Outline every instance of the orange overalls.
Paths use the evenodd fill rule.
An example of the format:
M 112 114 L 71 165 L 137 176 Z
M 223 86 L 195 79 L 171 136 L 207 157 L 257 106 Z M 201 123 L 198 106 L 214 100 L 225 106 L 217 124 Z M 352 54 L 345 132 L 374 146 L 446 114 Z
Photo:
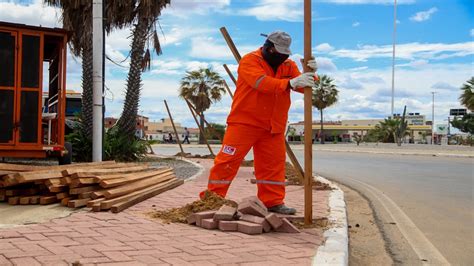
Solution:
M 259 199 L 268 207 L 282 204 L 285 196 L 285 163 L 286 159 L 285 142 L 285 134 L 289 110 L 291 102 L 290 97 L 289 80 L 301 74 L 293 60 L 287 60 L 279 66 L 276 73 L 266 62 L 263 58 L 260 49 L 246 55 L 241 59 L 238 70 L 238 80 L 230 114 L 227 120 L 228 125 L 224 138 L 222 147 L 216 158 L 209 177 L 208 189 L 224 197 L 244 158 L 252 147 L 254 152 L 254 165 L 257 182 Z M 303 93 L 303 88 L 297 90 Z

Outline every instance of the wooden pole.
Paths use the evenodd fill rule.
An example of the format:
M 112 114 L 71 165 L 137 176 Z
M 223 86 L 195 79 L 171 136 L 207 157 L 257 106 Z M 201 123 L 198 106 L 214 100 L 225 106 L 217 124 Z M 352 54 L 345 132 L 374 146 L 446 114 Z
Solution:
M 203 138 L 204 139 L 209 150 L 212 156 L 216 156 L 215 155 L 210 146 L 205 136 L 204 131 L 204 130 L 199 123 L 194 112 L 190 103 L 186 98 L 185 100 L 192 115 L 200 131 L 200 134 L 202 134 Z
M 237 83 L 236 79 L 226 64 L 223 64 L 223 66 L 227 73 L 233 82 L 235 86 Z
M 233 41 L 227 31 L 225 27 L 221 27 L 220 30 L 225 40 L 234 56 L 237 62 L 238 62 L 241 60 L 241 56 L 236 47 Z
M 304 89 L 304 140 L 304 149 L 305 153 L 304 160 L 305 177 L 304 188 L 304 202 L 305 200 L 304 221 L 305 225 L 309 225 L 312 224 L 312 183 L 313 179 L 312 172 L 312 88 L 308 87 Z M 311 0 L 304 0 L 304 62 L 303 66 L 305 72 L 313 71 L 307 66 L 307 62 L 312 58 L 312 49 L 311 45 L 312 39 L 311 33 L 312 33 L 311 25 L 312 21 L 311 14 Z
M 301 181 L 303 181 L 304 177 L 304 172 L 295 155 L 286 139 L 285 138 L 285 142 L 286 150 L 287 154 L 290 159 L 292 164 L 299 175 Z M 225 27 L 222 27 L 220 30 L 229 47 L 233 54 L 238 64 L 240 62 L 241 58 L 241 56 L 239 52 L 235 46 L 232 40 Z M 234 77 L 228 68 L 224 63 L 224 68 L 225 68 L 228 74 L 236 85 L 236 81 Z
M 176 138 L 177 142 L 179 145 L 181 152 L 182 155 L 184 155 L 184 151 L 181 144 L 178 133 L 177 132 L 173 119 L 168 106 L 166 100 L 164 100 L 165 105 L 169 116 L 171 121 L 172 125 Z
M 194 112 L 200 116 L 200 118 L 202 118 L 204 122 L 208 127 L 214 133 L 218 136 L 219 139 L 222 143 L 222 138 L 216 133 L 218 133 L 210 123 L 208 123 L 206 119 L 200 114 L 198 114 L 198 113 L 194 107 L 195 106 L 190 105 Z
M 233 100 L 233 94 L 228 85 L 224 80 L 224 86 L 225 86 L 227 91 Z

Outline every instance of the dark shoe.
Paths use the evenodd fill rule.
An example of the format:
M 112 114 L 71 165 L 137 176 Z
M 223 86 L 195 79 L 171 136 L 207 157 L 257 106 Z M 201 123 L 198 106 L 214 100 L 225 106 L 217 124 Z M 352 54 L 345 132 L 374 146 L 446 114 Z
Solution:
M 278 213 L 280 214 L 293 215 L 296 213 L 296 209 L 295 208 L 291 208 L 284 205 L 285 204 L 281 204 L 279 205 L 278 205 L 268 208 L 268 211 Z

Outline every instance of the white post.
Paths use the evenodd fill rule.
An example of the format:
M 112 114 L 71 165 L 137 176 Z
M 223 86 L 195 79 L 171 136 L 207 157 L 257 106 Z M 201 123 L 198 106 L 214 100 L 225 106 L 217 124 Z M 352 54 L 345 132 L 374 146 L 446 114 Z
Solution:
M 431 140 L 431 144 L 434 145 L 434 132 L 435 126 L 434 121 L 435 123 L 434 118 L 434 106 L 435 96 L 435 92 L 431 92 L 432 94 L 432 126 L 431 130 L 432 128 Z
M 93 144 L 92 158 L 94 162 L 102 161 L 103 139 L 103 97 L 103 56 L 103 0 L 93 0 L 93 33 L 92 37 L 93 41 L 93 125 L 92 146 Z
M 394 20 L 393 39 L 393 43 L 392 62 L 392 85 L 391 112 L 390 116 L 393 116 L 394 112 L 394 100 L 395 80 L 394 82 L 395 76 L 395 54 L 396 34 L 397 14 L 397 2 L 398 1 L 394 0 Z

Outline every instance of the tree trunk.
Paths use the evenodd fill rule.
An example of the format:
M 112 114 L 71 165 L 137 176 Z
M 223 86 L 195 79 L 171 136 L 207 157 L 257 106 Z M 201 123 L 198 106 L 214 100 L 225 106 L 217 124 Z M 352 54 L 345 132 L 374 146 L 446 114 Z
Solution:
M 146 43 L 148 30 L 150 26 L 148 19 L 144 18 L 140 16 L 133 32 L 133 37 L 131 51 L 131 59 L 130 68 L 127 79 L 127 87 L 123 110 L 117 125 L 120 132 L 126 135 L 128 139 L 133 139 L 135 136 L 136 126 L 136 122 L 140 97 L 142 66 L 145 44 Z
M 200 117 L 200 125 L 203 130 L 204 134 L 206 131 L 204 123 L 204 115 L 202 111 L 199 117 Z M 206 137 L 205 135 L 201 134 L 199 136 L 199 144 L 205 144 L 204 138 Z
M 82 131 L 83 135 L 91 139 L 92 135 L 92 123 L 93 117 L 92 113 L 93 101 L 92 97 L 93 93 L 93 70 L 92 41 L 92 33 L 83 35 L 86 40 L 84 42 L 84 46 L 81 53 L 82 53 L 82 105 L 81 109 L 82 117 L 82 124 L 83 122 Z
M 320 116 L 321 118 L 320 123 L 321 127 L 320 136 L 321 138 L 320 143 L 323 144 L 325 143 L 324 137 L 323 124 L 323 109 L 321 109 L 320 112 Z

